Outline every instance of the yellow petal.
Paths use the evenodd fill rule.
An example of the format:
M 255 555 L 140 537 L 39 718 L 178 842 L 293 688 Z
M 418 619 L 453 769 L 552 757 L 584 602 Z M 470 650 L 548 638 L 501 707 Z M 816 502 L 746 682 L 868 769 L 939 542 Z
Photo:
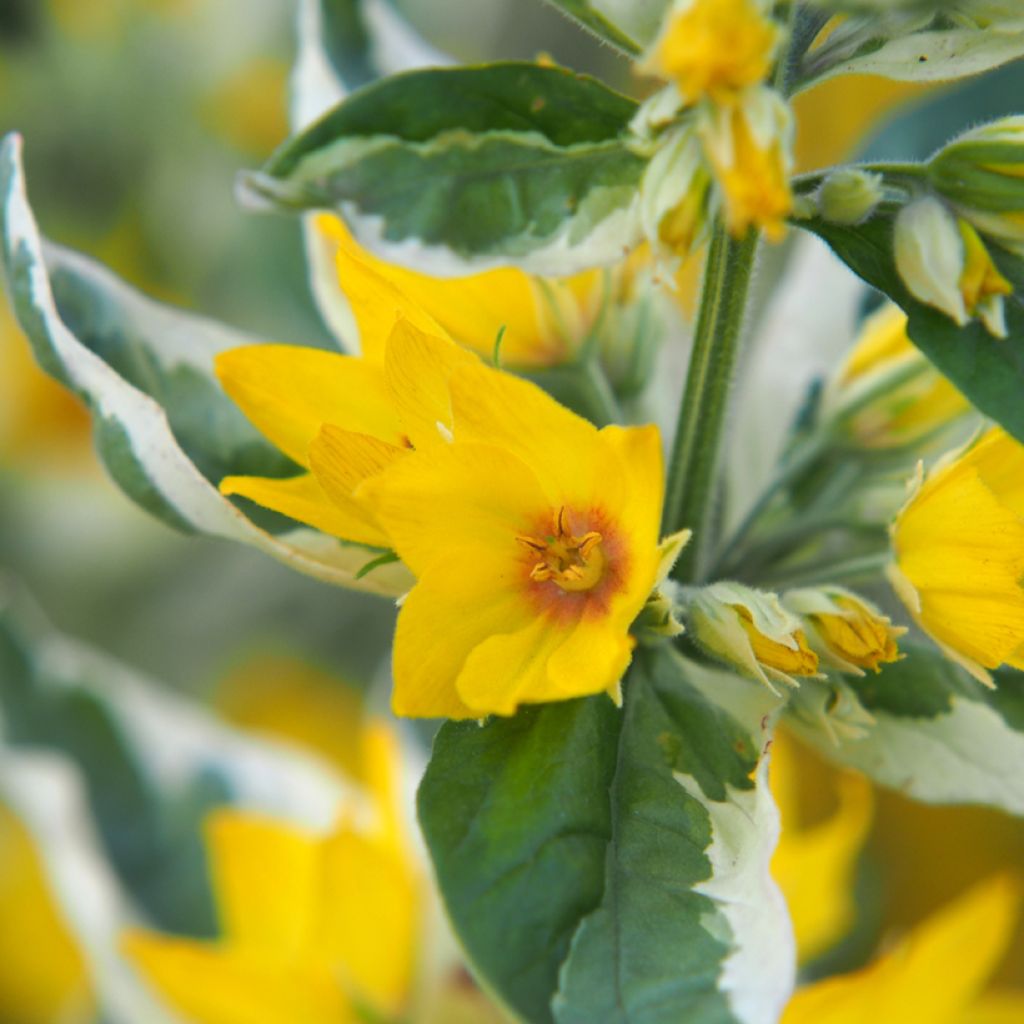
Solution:
M 475 709 L 475 718 L 490 714 L 513 715 L 521 703 L 550 701 L 579 694 L 557 694 L 548 672 L 548 661 L 565 639 L 565 632 L 547 619 L 535 617 L 517 631 L 498 633 L 487 638 L 469 654 L 456 682 L 457 691 L 467 706 Z
M 534 384 L 509 374 L 476 363 L 457 367 L 450 381 L 454 434 L 459 441 L 481 442 L 503 448 L 517 456 L 536 473 L 537 478 L 548 492 L 552 506 L 592 499 L 597 430 L 588 422 L 565 408 Z
M 320 232 L 337 244 L 336 256 L 340 287 L 351 307 L 359 330 L 361 352 L 366 359 L 378 365 L 383 362 L 387 341 L 396 323 L 403 318 L 429 334 L 443 334 L 444 330 L 416 298 L 404 291 L 392 273 L 397 269 L 377 259 L 357 244 L 342 221 L 332 215 L 322 215 L 316 220 Z
M 423 579 L 409 594 L 402 606 L 396 627 L 393 658 L 394 688 L 391 707 L 396 715 L 414 717 L 480 718 L 482 714 L 466 705 L 456 690 L 456 680 L 471 651 L 491 635 L 523 624 L 523 607 L 518 595 L 480 593 L 470 603 L 445 580 L 435 589 L 432 576 Z
M 377 359 L 398 316 L 404 317 L 427 333 L 444 335 L 490 359 L 499 331 L 504 327 L 501 349 L 505 363 L 518 366 L 551 365 L 566 357 L 566 335 L 581 331 L 579 316 L 572 315 L 586 308 L 583 300 L 572 301 L 578 294 L 589 299 L 594 280 L 592 273 L 563 282 L 537 282 L 519 269 L 504 268 L 456 278 L 437 278 L 386 262 L 358 246 L 342 222 L 331 217 L 330 234 L 339 244 L 338 262 L 341 285 L 352 303 L 361 333 L 363 352 Z M 555 315 L 560 314 L 569 321 L 560 328 Z M 554 291 L 550 299 L 545 296 L 545 287 Z
M 850 930 L 855 920 L 854 886 L 856 867 L 872 821 L 871 787 L 864 778 L 852 773 L 834 774 L 837 806 L 832 814 L 808 827 L 800 827 L 797 804 L 799 781 L 788 767 L 796 764 L 791 744 L 777 738 L 772 747 L 771 785 L 782 817 L 782 833 L 772 864 L 772 872 L 783 891 L 791 914 L 800 960 L 806 962 L 829 949 Z
M 361 777 L 364 781 L 380 816 L 380 833 L 397 853 L 405 853 L 404 832 L 401 820 L 402 796 L 400 789 L 401 751 L 398 736 L 390 724 L 382 719 L 374 719 L 363 726 L 360 743 Z
M 214 698 L 218 711 L 230 720 L 250 730 L 279 737 L 301 745 L 332 762 L 344 776 L 357 782 L 366 782 L 364 759 L 361 749 L 364 715 L 362 701 L 356 690 L 299 658 L 261 652 L 242 662 L 219 682 Z
M 850 156 L 867 133 L 879 126 L 882 118 L 936 86 L 932 83 L 899 82 L 870 75 L 840 75 L 825 81 L 801 93 L 793 99 L 797 132 L 795 149 L 797 169 L 803 171 L 831 166 Z
M 894 547 L 900 571 L 916 590 L 921 608 L 916 617 L 924 629 L 942 643 L 990 669 L 996 667 L 1014 655 L 1024 634 L 1024 590 L 1019 582 L 1024 574 L 1024 519 L 1001 502 L 982 481 L 976 466 L 962 462 L 950 466 L 925 483 L 898 518 L 894 531 Z
M 424 332 L 407 320 L 399 320 L 388 341 L 385 359 L 385 379 L 404 429 L 417 448 L 445 441 L 445 431 L 451 432 L 452 420 L 449 380 L 456 367 L 477 362 L 473 356 L 450 341 Z
M 317 839 L 291 826 L 252 814 L 225 809 L 214 812 L 206 820 L 205 826 L 211 861 L 211 873 L 224 935 L 239 949 L 249 949 L 281 959 L 298 955 L 309 946 L 319 868 L 319 853 Z
M 227 949 L 210 944 L 134 931 L 122 936 L 122 950 L 169 1005 L 194 1024 L 355 1024 L 360 1020 L 353 1012 L 341 986 L 325 964 L 282 963 L 275 958 Z
M 617 699 L 621 680 L 631 660 L 635 642 L 627 633 L 633 615 L 626 620 L 612 618 L 595 621 L 582 618 L 549 659 L 547 669 L 549 692 L 558 696 L 536 697 L 524 694 L 523 700 L 567 699 L 605 691 Z
M 52 1024 L 56 1021 L 92 1020 L 94 999 L 85 961 L 59 911 L 49 887 L 43 864 L 30 834 L 18 818 L 0 803 L 0 972 L 0 1020 L 25 1024 Z
M 221 481 L 220 490 L 224 495 L 238 495 L 334 536 L 357 543 L 380 547 L 388 546 L 387 537 L 364 508 L 350 498 L 346 501 L 334 500 L 327 495 L 313 474 L 305 473 L 292 478 L 278 479 L 255 477 L 228 477 Z
M 225 390 L 257 428 L 280 449 L 302 465 L 308 465 L 307 448 L 325 422 L 351 430 L 370 434 L 398 444 L 402 433 L 387 391 L 381 367 L 357 358 L 311 348 L 282 345 L 257 345 L 238 348 L 220 354 L 216 360 L 216 371 Z
M 409 995 L 419 908 L 415 880 L 400 850 L 342 827 L 324 843 L 324 885 L 318 897 L 318 925 L 312 948 L 334 965 L 352 991 L 378 1009 L 394 1015 Z
M 513 453 L 485 444 L 442 445 L 427 452 L 416 452 L 394 462 L 387 470 L 367 480 L 357 493 L 375 512 L 401 558 L 418 578 L 434 572 L 434 586 L 469 595 L 516 586 L 522 581 L 523 548 L 516 538 L 531 529 L 539 514 L 549 514 L 551 508 L 533 473 Z
M 348 519 L 360 519 L 377 539 L 371 543 L 384 547 L 391 547 L 390 539 L 365 501 L 355 496 L 355 491 L 363 482 L 409 454 L 409 450 L 378 439 L 366 434 L 348 431 L 326 424 L 311 444 L 309 452 L 310 464 L 318 485 L 336 509 Z
M 956 1020 L 956 1024 L 1020 1024 L 1024 1019 L 1024 991 L 1017 990 L 993 993 L 982 998 Z
M 888 953 L 863 970 L 814 984 L 798 992 L 785 1011 L 781 1024 L 869 1024 L 876 1022 L 920 1021 L 929 1024 L 954 1024 L 985 984 L 1002 957 L 1011 938 L 1019 907 L 1019 887 L 1001 876 L 979 886 L 924 922 Z

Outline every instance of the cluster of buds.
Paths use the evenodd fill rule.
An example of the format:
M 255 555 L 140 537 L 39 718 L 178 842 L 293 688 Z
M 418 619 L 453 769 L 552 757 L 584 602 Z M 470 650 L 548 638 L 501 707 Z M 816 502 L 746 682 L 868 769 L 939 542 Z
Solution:
M 695 590 L 686 596 L 686 618 L 691 638 L 707 653 L 776 691 L 775 682 L 796 688 L 799 678 L 826 679 L 823 668 L 861 677 L 868 670 L 879 672 L 882 665 L 899 659 L 896 639 L 906 630 L 893 624 L 878 608 L 852 592 L 832 585 L 788 591 L 782 597 L 733 582 L 718 582 Z
M 1000 249 L 1019 255 L 1024 254 L 1024 117 L 1016 116 L 999 120 L 960 136 L 934 156 L 927 167 L 928 194 L 916 198 L 901 211 L 896 221 L 895 248 L 897 267 L 906 286 L 916 298 L 943 311 L 961 326 L 977 316 L 994 337 L 1006 337 L 1004 299 L 1013 293 L 1013 286 L 996 260 Z
M 641 140 L 653 140 L 657 147 L 641 187 L 641 209 L 646 236 L 662 251 L 683 256 L 702 240 L 711 210 L 721 205 L 730 231 L 738 238 L 755 226 L 775 240 L 781 236 L 793 202 L 789 181 L 793 132 L 791 111 L 778 93 L 766 85 L 782 38 L 782 30 L 770 17 L 771 5 L 760 0 L 676 0 L 663 22 L 661 31 L 639 64 L 639 70 L 671 82 L 644 105 L 633 127 Z

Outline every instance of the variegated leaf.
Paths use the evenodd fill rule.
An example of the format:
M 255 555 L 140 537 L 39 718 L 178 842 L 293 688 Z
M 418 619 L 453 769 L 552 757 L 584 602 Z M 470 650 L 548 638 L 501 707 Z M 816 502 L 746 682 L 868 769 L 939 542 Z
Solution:
M 287 474 L 295 469 L 254 432 L 219 389 L 212 375 L 212 357 L 221 350 L 255 340 L 218 324 L 164 307 L 145 298 L 84 257 L 44 244 L 27 199 L 17 136 L 11 134 L 0 147 L 0 229 L 3 256 L 13 308 L 43 368 L 84 400 L 92 412 L 97 449 L 112 478 L 130 498 L 173 527 L 249 543 L 295 568 L 326 581 L 378 593 L 397 595 L 409 587 L 409 576 L 399 564 L 385 565 L 357 581 L 356 574 L 372 556 L 367 550 L 300 527 L 274 535 L 256 524 L 217 490 L 216 482 L 227 473 Z
M 498 64 L 472 68 L 436 69 L 408 72 L 360 89 L 275 154 L 261 172 L 244 178 L 246 193 L 260 202 L 295 211 L 330 210 L 343 214 L 363 243 L 390 259 L 438 274 L 463 273 L 498 265 L 516 264 L 539 273 L 564 274 L 621 258 L 639 238 L 636 192 L 647 159 L 632 148 L 627 128 L 637 105 L 591 78 L 536 64 Z
M 625 708 L 617 709 L 603 696 L 525 709 L 512 719 L 493 719 L 486 724 L 450 723 L 441 729 L 419 796 L 420 818 L 450 918 L 483 982 L 522 1020 L 535 1024 L 589 1022 L 771 1024 L 788 997 L 793 981 L 793 948 L 785 906 L 767 871 L 779 824 L 765 784 L 767 731 L 773 714 L 772 699 L 751 685 L 693 665 L 666 649 L 641 650 L 624 684 Z M 741 698 L 732 713 L 715 703 L 723 681 L 736 681 Z
M 874 719 L 859 736 L 844 736 L 818 726 L 814 719 L 803 714 L 791 720 L 798 733 L 829 757 L 860 770 L 877 781 L 925 802 L 984 804 L 1024 816 L 1024 673 L 1008 670 L 997 673 L 997 689 L 991 692 L 930 646 L 919 643 L 904 646 L 906 659 L 849 684 L 862 706 Z

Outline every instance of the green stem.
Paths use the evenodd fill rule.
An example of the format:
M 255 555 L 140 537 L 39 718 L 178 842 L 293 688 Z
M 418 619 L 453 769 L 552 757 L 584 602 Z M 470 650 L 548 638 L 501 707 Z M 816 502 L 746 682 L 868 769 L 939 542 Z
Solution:
M 763 490 L 753 505 L 726 541 L 718 545 L 718 554 L 713 575 L 720 575 L 723 565 L 735 563 L 737 553 L 744 547 L 749 535 L 757 525 L 777 496 L 790 489 L 791 485 L 808 469 L 814 464 L 826 449 L 826 437 L 819 434 L 793 448 L 784 456 L 775 476 Z
M 841 561 L 825 561 L 797 567 L 787 573 L 782 572 L 769 578 L 772 588 L 790 588 L 796 586 L 853 582 L 875 579 L 882 573 L 891 559 L 891 553 L 886 550 Z
M 617 398 L 595 354 L 589 353 L 577 364 L 580 374 L 580 381 L 586 394 L 591 417 L 599 427 L 622 422 L 623 418 L 622 411 Z
M 666 533 L 690 527 L 695 533 L 676 566 L 675 576 L 686 583 L 698 580 L 712 539 L 711 519 L 714 506 L 716 475 L 729 396 L 759 235 L 752 230 L 741 240 L 730 239 L 721 221 L 715 227 L 707 259 L 700 308 L 669 469 L 663 524 Z

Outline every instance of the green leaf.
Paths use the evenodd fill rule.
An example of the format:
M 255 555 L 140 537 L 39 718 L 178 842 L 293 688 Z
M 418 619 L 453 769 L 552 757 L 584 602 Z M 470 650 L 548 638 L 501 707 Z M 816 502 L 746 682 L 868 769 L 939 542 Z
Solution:
M 453 62 L 448 56 L 428 45 L 386 0 L 302 0 L 297 6 L 298 51 L 291 79 L 290 116 L 292 131 L 303 130 L 340 102 L 352 90 L 388 75 L 423 66 L 443 66 Z M 334 244 L 326 241 L 316 226 L 314 215 L 307 215 L 303 224 L 310 289 L 325 324 L 344 350 L 358 351 L 358 334 L 350 306 L 339 286 Z
M 1017 27 L 1006 29 L 936 28 L 887 39 L 867 38 L 853 52 L 834 56 L 827 43 L 806 56 L 798 81 L 797 91 L 842 74 L 869 74 L 904 81 L 937 83 L 965 78 L 991 70 L 1024 56 L 1024 33 Z
M 521 62 L 478 67 L 411 71 L 360 89 L 315 124 L 284 145 L 260 172 L 244 179 L 250 192 L 279 206 L 297 210 L 328 209 L 344 213 L 364 243 L 398 260 L 435 271 L 470 269 L 512 262 L 536 271 L 561 274 L 618 258 L 640 236 L 635 197 L 646 159 L 628 147 L 628 127 L 637 105 L 591 78 L 560 69 Z
M 900 645 L 907 658 L 861 679 L 846 680 L 862 705 L 876 719 L 861 738 L 831 737 L 806 715 L 792 718 L 797 731 L 829 757 L 864 772 L 872 778 L 917 799 L 934 803 L 975 803 L 993 806 L 1017 814 L 1024 814 L 1024 674 L 1008 669 L 996 673 L 997 689 L 991 692 L 931 646 L 919 642 Z
M 670 0 L 547 0 L 552 4 L 602 39 L 631 56 L 638 56 L 656 37 L 665 13 L 671 5 Z
M 617 709 L 603 696 L 525 709 L 510 719 L 444 725 L 419 793 L 420 818 L 450 918 L 483 983 L 525 1022 L 588 1022 L 768 1024 L 789 995 L 792 978 L 792 948 L 784 906 L 766 871 L 777 833 L 777 818 L 764 784 L 763 723 L 771 710 L 750 684 L 693 666 L 667 649 L 640 649 L 624 684 L 625 708 Z M 732 682 L 741 690 L 742 720 L 721 708 L 709 696 Z
M 893 252 L 893 227 L 899 205 L 887 202 L 866 223 L 852 227 L 833 224 L 817 217 L 799 221 L 798 225 L 820 236 L 852 270 L 873 287 L 889 296 L 908 316 L 908 332 L 912 341 L 968 398 L 982 412 L 1024 443 L 1024 311 L 1020 289 L 1005 300 L 1008 338 L 995 339 L 979 321 L 960 327 L 943 313 L 916 300 L 905 287 L 896 270 Z M 1020 277 L 1020 261 L 992 244 L 990 251 L 1009 277 Z
M 96 448 L 113 478 L 129 498 L 173 527 L 250 543 L 295 568 L 333 583 L 386 594 L 397 594 L 408 588 L 408 573 L 400 566 L 387 566 L 357 582 L 355 574 L 367 560 L 367 551 L 301 527 L 275 537 L 218 492 L 216 482 L 229 472 L 281 475 L 295 469 L 254 431 L 221 391 L 211 373 L 215 353 L 254 340 L 222 325 L 162 306 L 145 298 L 82 256 L 43 243 L 25 193 L 18 136 L 10 135 L 0 147 L 0 240 L 13 308 L 42 368 L 87 402 L 94 419 Z

